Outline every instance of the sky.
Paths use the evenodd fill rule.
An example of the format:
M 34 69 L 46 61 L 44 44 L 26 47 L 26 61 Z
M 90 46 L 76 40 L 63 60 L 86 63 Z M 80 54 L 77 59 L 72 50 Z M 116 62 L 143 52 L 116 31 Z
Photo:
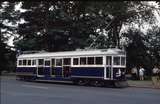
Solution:
M 144 31 L 144 33 L 148 31 L 146 30 L 151 28 L 151 26 L 147 24 L 144 24 L 143 28 L 142 26 L 141 29 L 143 33 Z M 22 3 L 19 3 L 19 4 L 15 6 L 15 10 L 18 11 L 16 10 L 20 10 L 20 12 L 24 12 L 27 10 L 21 9 Z M 160 26 L 160 13 L 159 15 L 157 11 L 155 11 L 154 10 L 157 21 L 158 26 Z M 11 37 L 8 41 L 8 45 L 10 46 L 14 46 L 13 43 L 13 41 L 14 37 Z M 149 1 L 150 6 L 151 5 L 153 5 L 157 8 L 158 8 L 158 4 L 154 1 Z M 123 24 L 121 31 L 125 31 L 128 27 L 124 25 Z M 22 18 L 19 23 L 24 23 L 25 22 Z M 138 25 L 135 24 L 134 26 L 135 28 L 139 28 Z

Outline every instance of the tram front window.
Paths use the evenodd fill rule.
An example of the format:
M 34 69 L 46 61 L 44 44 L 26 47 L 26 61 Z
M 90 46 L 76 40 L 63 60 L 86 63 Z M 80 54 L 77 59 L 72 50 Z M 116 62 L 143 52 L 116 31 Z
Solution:
M 121 57 L 121 65 L 125 65 L 126 62 L 124 61 L 126 61 L 125 58 L 126 57 Z
M 22 63 L 22 60 L 19 60 L 19 64 L 21 67 Z
M 106 56 L 106 65 L 111 65 L 111 56 Z
M 113 59 L 114 65 L 120 65 L 120 57 L 114 57 L 114 61 Z

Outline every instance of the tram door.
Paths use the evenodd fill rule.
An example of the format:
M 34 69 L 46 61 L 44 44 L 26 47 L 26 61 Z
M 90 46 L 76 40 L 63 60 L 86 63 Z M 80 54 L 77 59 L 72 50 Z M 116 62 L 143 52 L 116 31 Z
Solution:
M 45 77 L 50 77 L 51 69 L 51 61 L 48 57 L 48 59 L 45 59 L 44 62 L 44 71 Z
M 106 60 L 105 73 L 105 79 L 111 79 L 112 77 L 112 56 L 106 56 Z
M 55 77 L 56 73 L 55 63 L 55 59 L 53 57 L 51 60 L 51 76 L 54 77 Z
M 65 78 L 69 78 L 71 75 L 71 58 L 63 58 L 63 62 L 62 73 L 62 77 Z
M 37 74 L 37 77 L 44 77 L 44 59 L 38 59 Z

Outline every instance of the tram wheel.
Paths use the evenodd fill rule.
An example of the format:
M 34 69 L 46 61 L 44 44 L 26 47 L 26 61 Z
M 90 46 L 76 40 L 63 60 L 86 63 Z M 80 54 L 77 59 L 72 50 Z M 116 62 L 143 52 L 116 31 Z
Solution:
M 78 85 L 78 80 L 72 80 L 72 81 L 74 85 Z
M 98 81 L 92 81 L 91 80 L 90 85 L 97 87 L 101 87 L 104 86 L 104 82 Z
M 80 79 L 78 81 L 78 85 L 82 86 L 87 85 L 89 81 L 88 80 L 84 80 Z

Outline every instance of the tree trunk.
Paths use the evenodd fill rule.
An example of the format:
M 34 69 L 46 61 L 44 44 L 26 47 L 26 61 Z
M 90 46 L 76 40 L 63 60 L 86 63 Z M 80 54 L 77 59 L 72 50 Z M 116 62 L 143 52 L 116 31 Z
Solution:
M 115 22 L 113 28 L 113 32 L 112 36 L 113 34 L 113 39 L 114 45 L 115 47 L 120 48 L 120 31 L 122 27 L 122 22 L 117 22 L 119 23 Z

